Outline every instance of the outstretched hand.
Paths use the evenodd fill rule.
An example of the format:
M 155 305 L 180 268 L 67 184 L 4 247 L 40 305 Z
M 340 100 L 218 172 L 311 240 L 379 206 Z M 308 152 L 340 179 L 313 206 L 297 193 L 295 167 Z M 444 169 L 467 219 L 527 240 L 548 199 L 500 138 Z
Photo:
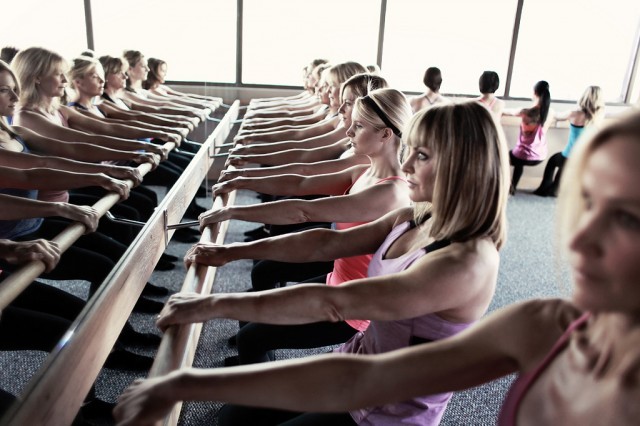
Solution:
M 15 242 L 7 240 L 3 240 L 2 249 L 2 258 L 9 263 L 18 265 L 32 261 L 39 260 L 45 264 L 46 271 L 49 272 L 54 269 L 60 259 L 61 253 L 60 249 L 57 243 L 42 239 L 32 240 L 33 241 Z
M 215 296 L 211 295 L 204 296 L 196 293 L 179 293 L 171 296 L 156 319 L 156 325 L 161 331 L 165 332 L 167 328 L 174 325 L 189 324 L 203 322 L 212 318 L 211 302 Z
M 171 398 L 172 394 L 171 389 L 166 386 L 166 376 L 144 380 L 140 379 L 136 380 L 125 390 L 119 398 L 118 403 L 112 412 L 117 425 L 122 426 L 130 426 L 134 425 L 143 426 L 147 425 L 152 426 L 159 420 L 167 416 L 171 411 L 176 401 Z
M 184 259 L 185 265 L 187 268 L 193 263 L 201 264 L 218 267 L 224 265 L 230 261 L 226 255 L 227 247 L 223 245 L 217 245 L 209 243 L 199 243 L 192 246 L 185 255 Z

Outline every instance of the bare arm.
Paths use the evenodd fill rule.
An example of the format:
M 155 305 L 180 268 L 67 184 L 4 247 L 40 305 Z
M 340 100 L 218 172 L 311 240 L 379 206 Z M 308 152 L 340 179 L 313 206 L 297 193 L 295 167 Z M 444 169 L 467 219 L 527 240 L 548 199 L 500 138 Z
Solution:
M 301 232 L 263 239 L 247 243 L 237 243 L 221 246 L 213 244 L 196 244 L 185 255 L 186 264 L 197 263 L 206 264 L 212 266 L 221 266 L 233 261 L 241 259 L 266 259 L 287 262 L 300 263 L 316 261 L 327 261 L 339 258 L 371 253 L 375 251 L 398 221 L 411 219 L 411 209 L 403 209 L 389 213 L 375 221 L 345 230 L 313 229 Z
M 0 203 L 3 207 L 0 211 L 0 220 L 17 220 L 21 219 L 58 216 L 82 223 L 86 228 L 86 233 L 92 232 L 97 229 L 99 217 L 98 213 L 92 206 L 80 206 L 72 204 L 59 202 L 47 202 L 0 194 Z
M 127 151 L 145 150 L 159 155 L 163 158 L 166 158 L 167 153 L 164 148 L 138 141 L 88 133 L 68 128 L 57 124 L 36 113 L 28 111 L 22 111 L 14 117 L 16 126 L 22 126 L 30 129 L 33 131 L 51 138 L 71 142 L 81 141 L 102 146 L 113 149 Z
M 370 159 L 363 155 L 353 155 L 349 157 L 315 162 L 305 162 L 269 167 L 261 167 L 240 169 L 228 170 L 223 170 L 218 182 L 223 182 L 238 177 L 264 177 L 285 174 L 294 174 L 306 176 L 335 173 L 357 165 L 370 165 Z
M 328 355 L 256 365 L 208 370 L 183 369 L 163 377 L 137 382 L 122 395 L 114 413 L 119 425 L 149 424 L 167 414 L 175 402 L 185 400 L 213 400 L 251 406 L 275 408 L 307 412 L 341 412 L 405 400 L 417 396 L 466 389 L 517 371 L 526 371 L 533 360 L 541 359 L 561 333 L 557 318 L 544 311 L 576 311 L 562 302 L 552 301 L 536 301 L 510 306 L 492 314 L 473 327 L 450 338 L 428 344 L 371 356 Z
M 94 186 L 102 187 L 108 191 L 118 193 L 123 200 L 129 197 L 129 188 L 126 182 L 112 178 L 102 173 L 77 173 L 46 168 L 22 169 L 7 167 L 0 167 L 0 176 L 5 187 L 23 189 L 63 190 Z
M 269 154 L 290 149 L 309 149 L 323 147 L 336 143 L 344 139 L 347 131 L 341 126 L 326 134 L 296 141 L 286 141 L 261 144 L 240 145 L 235 147 L 231 152 L 232 155 Z
M 265 142 L 274 142 L 286 140 L 300 140 L 321 135 L 336 129 L 337 122 L 337 118 L 334 119 L 325 121 L 311 125 L 304 129 L 295 130 L 277 131 L 260 134 L 254 137 L 250 134 L 235 139 L 238 143 Z
M 329 146 L 311 149 L 294 149 L 282 151 L 270 154 L 251 155 L 241 156 L 230 156 L 228 160 L 230 165 L 243 165 L 248 163 L 252 163 L 266 165 L 284 165 L 294 163 L 311 163 L 325 160 L 335 158 L 343 153 L 344 149 L 342 145 L 343 140 Z M 359 156 L 359 160 L 353 164 L 370 164 L 368 157 Z
M 62 106 L 71 127 L 85 132 L 124 138 L 129 139 L 154 138 L 169 142 L 173 142 L 179 145 L 181 138 L 174 134 L 158 130 L 151 130 L 128 125 L 109 119 L 103 119 L 82 114 L 70 107 Z
M 240 189 L 245 189 L 275 195 L 313 195 L 317 194 L 330 195 L 342 195 L 347 189 L 367 168 L 366 166 L 354 166 L 354 167 L 334 173 L 319 175 L 308 176 L 296 175 L 280 175 L 263 177 L 249 178 L 240 177 L 214 185 L 213 188 L 214 196 Z
M 216 210 L 207 211 L 200 216 L 201 226 L 232 219 L 277 225 L 310 222 L 367 222 L 377 219 L 395 209 L 409 206 L 409 200 L 406 189 L 399 186 L 405 183 L 392 181 L 372 186 L 353 194 L 341 195 L 310 200 L 291 199 L 246 206 L 229 206 Z

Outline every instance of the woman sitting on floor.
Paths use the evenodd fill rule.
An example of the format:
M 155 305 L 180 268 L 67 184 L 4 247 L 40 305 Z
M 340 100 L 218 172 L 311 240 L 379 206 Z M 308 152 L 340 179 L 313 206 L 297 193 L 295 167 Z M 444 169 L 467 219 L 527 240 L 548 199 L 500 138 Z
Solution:
M 339 355 L 325 355 L 309 360 L 286 361 L 259 366 L 197 371 L 188 369 L 136 384 L 121 397 L 115 414 L 121 425 L 151 423 L 169 411 L 174 401 L 188 399 L 215 399 L 249 406 L 274 407 L 298 412 L 233 407 L 224 409 L 221 424 L 280 424 L 304 411 L 324 411 L 338 414 L 304 414 L 290 424 L 404 424 L 437 425 L 452 394 L 444 387 L 422 392 L 415 385 L 438 385 L 442 380 L 415 380 L 431 364 L 438 373 L 443 363 L 390 362 L 434 345 L 418 344 L 443 339 L 467 328 L 485 313 L 494 294 L 499 264 L 499 249 L 505 240 L 508 185 L 508 159 L 505 141 L 487 109 L 474 102 L 434 107 L 415 115 L 404 135 L 409 151 L 404 166 L 414 207 L 397 210 L 376 221 L 344 231 L 318 230 L 282 239 L 269 242 L 268 256 L 302 261 L 355 255 L 377 250 L 369 270 L 370 279 L 355 280 L 340 286 L 304 285 L 262 293 L 199 295 L 182 294 L 170 300 L 157 323 L 163 330 L 172 325 L 224 317 L 275 324 L 303 324 L 321 321 L 335 322 L 347 319 L 371 319 L 371 326 L 338 349 Z M 198 245 L 187 254 L 186 262 L 221 265 L 236 258 L 235 246 Z M 360 370 L 348 371 L 351 366 L 375 366 L 367 376 Z M 262 249 L 260 241 L 254 245 L 256 253 Z M 420 347 L 390 352 L 416 344 Z M 390 372 L 385 364 L 392 364 L 395 370 Z M 369 354 L 363 357 L 345 354 Z

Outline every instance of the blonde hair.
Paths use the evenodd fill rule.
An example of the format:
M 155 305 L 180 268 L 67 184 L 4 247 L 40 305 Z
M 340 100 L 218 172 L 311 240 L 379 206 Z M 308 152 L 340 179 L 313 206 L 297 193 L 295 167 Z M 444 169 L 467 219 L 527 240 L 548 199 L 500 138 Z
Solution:
M 20 86 L 15 74 L 9 65 L 5 61 L 0 60 L 0 73 L 5 72 L 9 73 L 13 80 L 14 80 L 15 88 L 14 92 L 20 97 Z M 3 116 L 0 120 L 0 129 L 1 129 L 8 133 L 13 137 L 17 136 L 6 123 Z
M 377 129 L 392 128 L 385 121 L 386 118 L 395 128 L 401 132 L 411 117 L 412 111 L 407 99 L 403 93 L 395 89 L 386 88 L 371 91 L 367 96 L 378 108 L 379 112 L 366 102 L 364 98 L 357 98 L 354 104 L 353 110 L 358 113 L 360 118 L 373 126 Z M 394 131 L 397 137 L 398 147 L 400 144 L 400 136 Z M 381 117 L 380 111 L 385 117 Z
M 374 90 L 386 88 L 388 87 L 388 83 L 383 77 L 369 73 L 364 73 L 360 74 L 356 74 L 345 81 L 342 85 L 340 93 L 342 98 L 346 86 L 350 88 L 356 97 L 361 97 L 366 95 L 370 92 Z
M 340 85 L 353 75 L 361 73 L 366 73 L 367 69 L 359 63 L 353 62 L 345 62 L 329 67 L 327 71 L 325 71 L 325 79 L 329 85 Z
M 579 100 L 578 105 L 586 117 L 586 125 L 601 118 L 603 114 L 605 106 L 601 88 L 598 86 L 588 86 Z
M 92 57 L 84 56 L 73 58 L 71 67 L 69 71 L 70 80 L 70 84 L 73 89 L 77 90 L 75 86 L 74 80 L 83 78 L 89 73 L 92 68 L 98 68 L 102 69 L 101 63 L 96 59 Z
M 48 76 L 52 74 L 57 66 L 61 65 L 66 66 L 66 62 L 62 56 L 52 51 L 38 47 L 33 47 L 20 51 L 13 60 L 12 65 L 18 78 L 21 89 L 20 102 L 21 106 L 26 107 L 35 107 L 41 104 L 42 98 L 37 87 L 37 82 L 40 77 Z M 56 99 L 51 107 L 56 108 L 58 100 Z
M 561 180 L 558 203 L 558 230 L 562 249 L 566 248 L 578 224 L 578 220 L 586 208 L 582 193 L 581 178 L 591 155 L 598 149 L 617 136 L 640 144 L 640 111 L 634 111 L 627 114 L 622 118 L 603 127 L 576 147 L 567 161 Z
M 476 102 L 465 102 L 458 104 L 440 105 L 417 113 L 411 120 L 404 135 L 405 144 L 414 147 L 425 147 L 434 152 L 435 170 L 434 190 L 432 202 L 417 202 L 414 207 L 414 216 L 416 223 L 423 223 L 430 213 L 432 219 L 430 234 L 435 239 L 447 239 L 458 242 L 487 237 L 491 239 L 499 250 L 506 240 L 506 206 L 508 194 L 510 172 L 507 147 L 504 136 L 487 109 Z

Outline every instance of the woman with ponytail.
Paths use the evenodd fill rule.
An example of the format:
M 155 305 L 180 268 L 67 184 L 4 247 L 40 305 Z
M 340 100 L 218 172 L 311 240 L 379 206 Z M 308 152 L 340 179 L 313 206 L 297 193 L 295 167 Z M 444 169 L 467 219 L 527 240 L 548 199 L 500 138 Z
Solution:
M 516 115 L 522 118 L 518 140 L 515 148 L 511 150 L 509 155 L 511 164 L 514 168 L 511 186 L 511 194 L 515 193 L 517 185 L 522 175 L 524 166 L 533 166 L 539 164 L 546 159 L 547 151 L 546 132 L 552 120 L 547 120 L 549 115 L 551 99 L 548 82 L 544 81 L 538 81 L 534 87 L 534 105 L 529 108 L 525 108 L 519 111 Z

